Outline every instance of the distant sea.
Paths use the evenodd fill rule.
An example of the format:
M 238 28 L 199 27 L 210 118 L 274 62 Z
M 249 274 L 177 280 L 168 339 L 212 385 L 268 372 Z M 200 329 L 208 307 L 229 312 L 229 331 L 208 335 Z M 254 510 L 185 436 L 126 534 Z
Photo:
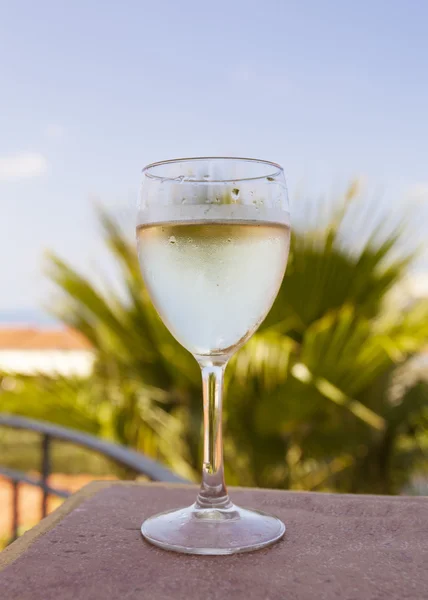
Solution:
M 0 310 L 0 327 L 11 326 L 24 326 L 45 327 L 59 325 L 58 321 L 49 315 L 40 310 L 34 309 L 16 309 L 18 310 L 11 309 L 7 310 Z

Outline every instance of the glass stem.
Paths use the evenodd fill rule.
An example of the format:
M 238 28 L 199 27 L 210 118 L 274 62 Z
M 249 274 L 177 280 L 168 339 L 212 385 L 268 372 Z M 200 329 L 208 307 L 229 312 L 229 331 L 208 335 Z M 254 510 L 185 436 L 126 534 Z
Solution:
M 224 374 L 226 361 L 216 364 L 201 361 L 203 388 L 204 436 L 204 452 L 201 487 L 196 502 L 197 508 L 207 508 L 218 509 L 227 508 L 231 505 L 224 480 L 222 429 L 222 403 Z

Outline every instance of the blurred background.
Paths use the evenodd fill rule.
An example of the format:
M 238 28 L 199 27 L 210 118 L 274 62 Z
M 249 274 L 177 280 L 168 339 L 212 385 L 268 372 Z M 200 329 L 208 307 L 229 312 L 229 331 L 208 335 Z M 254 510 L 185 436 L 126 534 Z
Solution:
M 134 218 L 141 168 L 148 162 L 181 156 L 225 155 L 264 158 L 283 164 L 288 181 L 294 232 L 288 269 L 276 303 L 262 327 L 228 365 L 224 422 L 227 483 L 234 485 L 351 493 L 426 494 L 428 489 L 428 170 L 428 43 L 426 32 L 428 5 L 422 0 L 362 0 L 357 3 L 308 0 L 219 0 L 211 5 L 194 0 L 101 2 L 19 1 L 0 3 L 0 224 L 0 417 L 14 415 L 70 428 L 129 447 L 159 461 L 184 479 L 198 481 L 201 461 L 201 388 L 199 368 L 193 358 L 174 341 L 154 312 L 141 279 L 135 253 Z M 35 486 L 44 470 L 49 486 L 73 492 L 92 479 L 134 477 L 137 473 L 85 447 L 51 439 L 49 465 L 43 460 L 46 438 L 30 428 L 18 429 L 2 422 L 0 436 L 0 546 L 30 526 L 61 501 Z M 20 484 L 19 472 L 29 480 Z

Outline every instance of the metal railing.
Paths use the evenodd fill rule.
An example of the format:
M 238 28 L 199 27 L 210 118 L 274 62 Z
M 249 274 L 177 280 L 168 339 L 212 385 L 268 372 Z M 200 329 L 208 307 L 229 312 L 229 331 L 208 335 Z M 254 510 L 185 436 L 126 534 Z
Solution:
M 41 506 L 41 519 L 47 515 L 47 505 L 49 496 L 55 496 L 61 498 L 68 498 L 70 492 L 52 487 L 47 483 L 52 467 L 51 456 L 51 440 L 60 440 L 80 446 L 98 453 L 110 459 L 119 465 L 133 471 L 136 475 L 141 474 L 147 476 L 150 480 L 177 483 L 190 483 L 157 462 L 135 451 L 82 432 L 41 421 L 0 413 L 0 427 L 4 427 L 29 431 L 40 434 L 41 454 L 40 477 L 34 477 L 20 471 L 0 466 L 0 475 L 11 482 L 12 490 L 12 503 L 13 509 L 11 531 L 12 541 L 18 537 L 19 523 L 19 487 L 22 482 L 39 488 L 43 491 Z

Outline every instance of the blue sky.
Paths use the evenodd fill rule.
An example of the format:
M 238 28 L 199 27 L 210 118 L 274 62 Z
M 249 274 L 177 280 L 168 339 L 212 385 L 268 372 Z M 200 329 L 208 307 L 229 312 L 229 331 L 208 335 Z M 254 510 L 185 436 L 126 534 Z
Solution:
M 0 241 L 0 310 L 34 308 L 45 302 L 51 292 L 42 271 L 45 250 L 53 250 L 87 273 L 114 273 L 100 240 L 93 209 L 94 201 L 106 203 L 126 222 L 132 221 L 142 165 L 152 161 L 186 155 L 242 155 L 271 159 L 284 165 L 291 193 L 292 211 L 297 211 L 298 190 L 305 189 L 325 193 L 356 175 L 363 176 L 370 187 L 381 186 L 392 207 L 404 208 L 404 200 L 411 197 L 427 218 L 424 203 L 428 193 L 428 3 L 423 0 L 322 0 L 263 0 L 219 0 L 210 4 L 199 0 L 113 1 L 0 1 L 0 218 L 3 226 Z

